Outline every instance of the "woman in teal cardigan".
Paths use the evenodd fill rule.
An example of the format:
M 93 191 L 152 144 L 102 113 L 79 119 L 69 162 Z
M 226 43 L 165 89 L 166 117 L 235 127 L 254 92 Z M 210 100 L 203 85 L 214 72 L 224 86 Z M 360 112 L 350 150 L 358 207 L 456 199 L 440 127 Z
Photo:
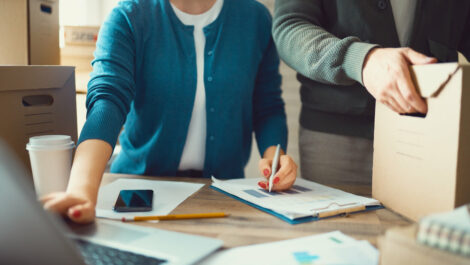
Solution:
M 271 173 L 271 164 L 277 144 L 282 146 L 279 171 L 274 177 L 274 190 L 288 189 L 296 179 L 297 165 L 285 152 L 287 144 L 286 117 L 280 87 L 279 60 L 271 35 L 271 16 L 265 7 L 254 0 L 122 0 L 111 13 L 101 29 L 97 44 L 87 99 L 87 120 L 81 133 L 72 168 L 69 185 L 66 192 L 47 195 L 42 200 L 46 209 L 66 215 L 76 222 L 85 223 L 93 220 L 99 185 L 108 160 L 116 143 L 118 135 L 122 150 L 111 166 L 111 172 L 118 173 L 167 176 L 214 177 L 221 179 L 242 178 L 250 155 L 252 136 L 254 131 L 261 156 L 260 167 L 261 174 L 267 178 Z M 267 180 L 259 182 L 260 188 L 267 188 Z

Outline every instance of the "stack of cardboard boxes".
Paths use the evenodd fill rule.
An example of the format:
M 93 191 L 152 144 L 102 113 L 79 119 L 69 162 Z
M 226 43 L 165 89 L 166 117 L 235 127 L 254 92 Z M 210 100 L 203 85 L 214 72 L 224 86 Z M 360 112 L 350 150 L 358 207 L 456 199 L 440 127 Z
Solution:
M 26 143 L 31 136 L 47 134 L 66 134 L 71 136 L 73 140 L 77 141 L 75 98 L 75 79 L 73 67 L 60 67 L 59 30 L 59 0 L 0 0 L 0 35 L 2 39 L 0 43 L 0 101 L 1 111 L 0 136 L 17 154 L 25 165 L 29 167 L 29 159 L 25 149 Z
M 59 36 L 59 0 L 0 0 L 0 17 L 2 21 L 0 24 L 0 35 L 3 39 L 0 43 L 0 65 L 60 65 Z
M 99 27 L 87 27 L 65 26 L 61 31 L 59 25 L 59 0 L 0 0 L 0 36 L 5 36 L 0 43 L 0 65 L 59 65 L 74 66 L 76 70 L 77 105 L 78 127 L 80 132 L 86 119 L 86 110 L 85 105 L 87 86 L 89 75 L 92 69 L 91 64 L 96 43 Z M 60 48 L 59 41 L 60 33 L 63 32 L 64 42 L 64 47 Z

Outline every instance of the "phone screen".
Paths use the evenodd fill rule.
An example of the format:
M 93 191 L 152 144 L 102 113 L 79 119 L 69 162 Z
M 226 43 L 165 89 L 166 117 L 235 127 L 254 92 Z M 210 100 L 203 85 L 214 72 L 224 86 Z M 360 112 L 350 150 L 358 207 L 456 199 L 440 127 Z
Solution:
M 153 190 L 121 190 L 117 199 L 114 207 L 114 211 L 119 212 L 143 212 L 152 210 L 153 194 Z

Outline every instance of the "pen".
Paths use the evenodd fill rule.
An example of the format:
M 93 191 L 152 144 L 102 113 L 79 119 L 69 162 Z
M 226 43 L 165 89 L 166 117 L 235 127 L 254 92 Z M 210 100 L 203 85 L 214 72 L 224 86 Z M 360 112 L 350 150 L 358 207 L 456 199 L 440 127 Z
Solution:
M 280 148 L 280 144 L 278 144 L 276 149 L 272 164 L 272 168 L 271 171 L 272 171 L 271 175 L 269 179 L 269 192 L 271 192 L 273 184 L 274 175 L 276 174 L 277 169 L 279 160 Z
M 123 222 L 130 221 L 140 221 L 161 220 L 173 220 L 192 219 L 213 218 L 220 218 L 229 216 L 228 214 L 221 212 L 217 212 L 213 213 L 208 213 L 186 214 L 167 215 L 159 216 L 137 216 L 129 218 L 124 217 L 121 219 Z

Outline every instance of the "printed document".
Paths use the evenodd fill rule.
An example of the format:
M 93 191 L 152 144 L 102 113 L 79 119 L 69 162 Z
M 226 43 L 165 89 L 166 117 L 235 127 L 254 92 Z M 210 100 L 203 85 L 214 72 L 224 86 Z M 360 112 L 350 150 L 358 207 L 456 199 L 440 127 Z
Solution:
M 277 242 L 234 248 L 219 252 L 203 260 L 199 265 L 208 265 L 225 264 L 223 265 L 258 264 L 287 265 L 305 265 L 309 264 L 334 265 L 378 265 L 379 253 L 368 241 L 358 241 L 338 231 L 333 232 Z
M 379 206 L 380 202 L 374 199 L 369 198 L 356 195 L 326 186 L 313 182 L 298 178 L 295 182 L 291 189 L 280 192 L 269 192 L 263 189 L 259 188 L 257 184 L 259 179 L 252 178 L 228 180 L 220 180 L 213 178 L 213 182 L 212 186 L 232 195 L 251 203 L 284 216 L 289 219 L 293 220 L 299 218 L 312 216 L 315 217 L 322 213 L 336 211 L 343 209 L 352 208 L 356 206 Z

